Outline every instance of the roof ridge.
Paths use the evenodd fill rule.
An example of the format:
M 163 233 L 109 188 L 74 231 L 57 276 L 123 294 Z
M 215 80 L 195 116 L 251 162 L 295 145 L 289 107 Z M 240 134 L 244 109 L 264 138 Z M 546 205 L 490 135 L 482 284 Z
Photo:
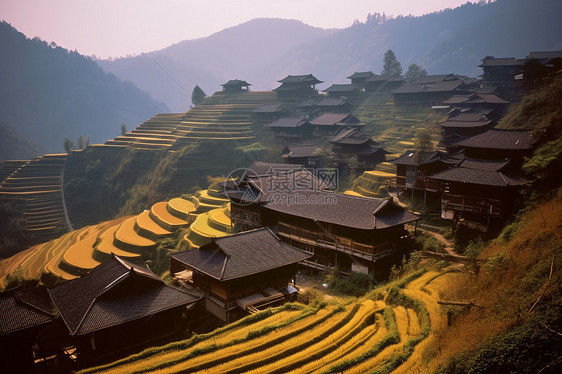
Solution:
M 263 231 L 269 228 L 266 226 L 263 227 L 261 227 L 245 231 L 243 231 L 231 234 L 224 236 L 218 237 L 214 237 L 212 238 L 216 240 L 227 239 L 233 237 L 238 236 L 252 232 Z

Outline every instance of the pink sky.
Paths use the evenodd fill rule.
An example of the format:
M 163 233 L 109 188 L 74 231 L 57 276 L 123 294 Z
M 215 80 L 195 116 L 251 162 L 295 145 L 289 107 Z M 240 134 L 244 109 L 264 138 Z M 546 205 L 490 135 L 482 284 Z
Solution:
M 95 55 L 102 58 L 117 57 L 160 49 L 180 41 L 207 36 L 228 27 L 234 26 L 252 19 L 264 17 L 273 18 L 298 19 L 309 25 L 324 28 L 344 28 L 349 26 L 357 19 L 364 22 L 368 13 L 384 12 L 388 15 L 420 15 L 447 8 L 452 8 L 465 4 L 467 0 L 261 0 L 163 0 L 159 1 L 137 0 L 1 0 L 0 5 L 0 19 L 4 20 L 31 38 L 37 36 L 48 42 L 53 41 L 62 47 L 88 55 Z

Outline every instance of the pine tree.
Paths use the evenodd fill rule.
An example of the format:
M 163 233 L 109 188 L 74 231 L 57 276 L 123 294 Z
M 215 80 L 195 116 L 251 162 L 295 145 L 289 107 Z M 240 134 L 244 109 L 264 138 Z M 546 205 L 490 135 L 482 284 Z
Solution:
M 202 103 L 205 99 L 207 97 L 205 92 L 197 85 L 196 85 L 193 90 L 191 100 L 193 105 L 198 105 Z
M 382 75 L 388 78 L 399 77 L 402 73 L 402 68 L 400 63 L 397 59 L 393 51 L 390 49 L 384 54 L 383 64 L 384 62 L 383 68 Z

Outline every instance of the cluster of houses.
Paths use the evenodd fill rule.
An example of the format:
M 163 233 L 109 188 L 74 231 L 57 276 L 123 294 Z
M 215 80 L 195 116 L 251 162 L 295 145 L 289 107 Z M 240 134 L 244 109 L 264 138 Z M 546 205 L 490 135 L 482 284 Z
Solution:
M 351 114 L 347 98 L 358 92 L 391 87 L 396 102 L 414 104 L 424 103 L 449 108 L 449 119 L 436 125 L 443 131 L 438 150 L 409 150 L 393 162 L 398 169 L 394 186 L 401 192 L 440 196 L 442 217 L 484 229 L 506 218 L 513 208 L 512 200 L 524 182 L 520 170 L 524 158 L 531 154 L 533 142 L 529 131 L 512 131 L 493 128 L 509 103 L 498 94 L 508 86 L 502 79 L 513 82 L 520 73 L 510 62 L 486 57 L 483 61 L 484 74 L 478 91 L 475 80 L 451 74 L 427 76 L 405 84 L 400 78 L 388 79 L 369 72 L 359 72 L 350 76 L 349 85 L 333 85 L 325 90 L 326 95 L 317 95 L 315 87 L 320 81 L 311 75 L 285 77 L 276 91 L 283 103 L 259 108 L 255 114 L 270 119 L 267 126 L 288 143 L 283 152 L 286 164 L 256 163 L 235 179 L 224 181 L 224 193 L 231 201 L 231 220 L 238 233 L 216 239 L 200 248 L 171 254 L 170 269 L 181 288 L 168 285 L 148 269 L 115 256 L 81 277 L 50 288 L 22 286 L 0 293 L 0 348 L 3 357 L 2 370 L 22 372 L 39 367 L 47 371 L 54 365 L 57 372 L 90 365 L 120 354 L 178 337 L 199 324 L 202 315 L 208 314 L 225 323 L 295 297 L 299 282 L 297 278 L 299 266 L 324 271 L 338 267 L 343 273 L 356 272 L 377 276 L 390 268 L 389 261 L 404 254 L 419 217 L 389 200 L 333 193 L 333 181 L 328 173 L 321 174 L 311 168 L 323 151 L 316 143 L 301 143 L 303 139 L 327 139 L 338 154 L 357 155 L 369 167 L 385 160 L 385 151 L 360 129 L 364 125 Z M 223 85 L 225 91 L 236 93 L 250 90 L 247 81 L 233 80 Z M 540 62 L 546 66 L 558 66 L 562 53 L 540 54 Z M 294 99 L 293 103 L 309 113 L 302 117 L 287 116 L 286 103 Z

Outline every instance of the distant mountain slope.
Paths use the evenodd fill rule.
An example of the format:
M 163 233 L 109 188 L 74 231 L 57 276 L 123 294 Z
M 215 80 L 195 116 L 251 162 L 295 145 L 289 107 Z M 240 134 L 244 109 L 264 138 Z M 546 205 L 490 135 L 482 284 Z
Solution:
M 41 148 L 34 144 L 26 138 L 24 138 L 11 127 L 4 123 L 0 122 L 0 160 L 29 159 L 40 155 L 44 153 Z
M 220 84 L 235 78 L 247 80 L 254 85 L 250 88 L 257 90 L 270 90 L 280 78 L 267 74 L 262 78 L 258 78 L 264 69 L 278 65 L 278 61 L 297 47 L 333 34 L 337 30 L 326 30 L 312 27 L 295 20 L 269 19 L 255 19 L 240 25 L 229 28 L 205 38 L 180 42 L 162 50 L 149 53 L 134 57 L 117 59 L 112 61 L 101 60 L 97 62 L 105 71 L 113 73 L 123 79 L 131 80 L 142 89 L 150 93 L 154 99 L 164 101 L 174 111 L 186 111 L 191 103 L 191 93 L 196 83 L 209 95 L 221 89 Z
M 209 94 L 221 88 L 220 84 L 235 78 L 247 80 L 255 90 L 274 89 L 277 85 L 276 81 L 288 74 L 314 74 L 317 78 L 326 82 L 318 87 L 322 89 L 333 83 L 347 82 L 345 77 L 356 71 L 370 70 L 381 73 L 384 53 L 392 48 L 405 71 L 412 62 L 421 65 L 431 74 L 454 72 L 475 77 L 482 73 L 478 66 L 486 55 L 524 58 L 530 51 L 562 49 L 562 23 L 558 20 L 562 11 L 562 2 L 555 0 L 497 0 L 491 3 L 471 4 L 418 17 L 400 17 L 382 22 L 380 18 L 372 17 L 366 23 L 358 23 L 346 29 L 330 31 L 312 28 L 296 21 L 273 19 L 258 19 L 225 30 L 206 38 L 182 42 L 160 51 L 131 58 L 98 62 L 104 69 L 124 79 L 130 80 L 159 100 L 165 101 L 174 111 L 185 110 L 190 97 L 185 95 L 170 75 L 190 93 L 195 84 L 199 84 Z
M 63 141 L 65 137 L 71 139 L 76 143 L 79 135 L 90 136 L 91 143 L 102 142 L 119 134 L 121 123 L 125 122 L 129 128 L 134 127 L 156 113 L 168 110 L 164 104 L 157 103 L 130 82 L 122 82 L 115 76 L 106 73 L 90 59 L 37 39 L 31 40 L 3 21 L 0 25 L 0 45 L 2 49 L 0 56 L 0 121 L 9 124 L 21 135 L 36 143 L 47 152 L 59 152 L 63 150 Z

